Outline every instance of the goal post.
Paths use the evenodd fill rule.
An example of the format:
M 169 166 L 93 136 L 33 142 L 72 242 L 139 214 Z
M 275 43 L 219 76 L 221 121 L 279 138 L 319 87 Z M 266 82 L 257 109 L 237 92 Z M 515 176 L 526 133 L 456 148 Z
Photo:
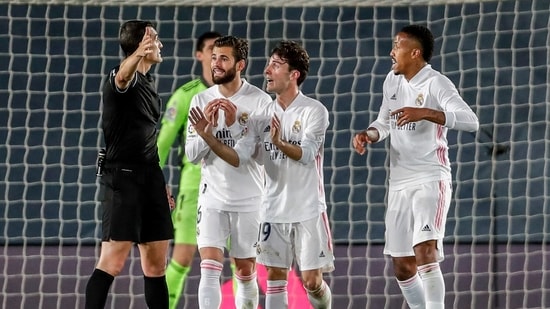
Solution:
M 336 271 L 326 277 L 333 291 L 334 308 L 405 308 L 405 304 L 392 274 L 390 261 L 382 255 L 388 166 L 387 143 L 374 144 L 363 157 L 352 152 L 351 136 L 374 120 L 381 102 L 382 83 L 391 66 L 389 55 L 394 34 L 404 25 L 415 23 L 426 24 L 436 36 L 432 66 L 449 77 L 480 119 L 480 130 L 476 133 L 449 131 L 449 151 L 453 172 L 453 198 L 446 228 L 445 260 L 442 264 L 446 286 L 446 308 L 531 308 L 550 307 L 549 239 L 550 227 L 550 29 L 550 0 L 490 1 L 405 1 L 373 0 L 359 1 L 241 0 L 196 1 L 152 0 L 145 5 L 139 1 L 0 0 L 0 139 L 0 172 L 0 245 L 0 307 L 17 305 L 22 308 L 83 308 L 85 286 L 99 251 L 101 213 L 95 173 L 96 153 L 103 144 L 100 127 L 101 85 L 107 71 L 122 59 L 117 39 L 120 23 L 131 18 L 155 21 L 162 44 L 163 62 L 152 69 L 162 100 L 166 102 L 174 90 L 199 72 L 192 55 L 197 36 L 208 29 L 245 38 L 250 42 L 250 58 L 244 75 L 254 85 L 264 87 L 263 72 L 271 46 L 282 38 L 301 42 L 311 56 L 311 69 L 301 91 L 323 102 L 329 110 L 331 123 L 325 143 L 325 188 L 335 246 Z M 140 306 L 144 299 L 141 273 L 136 251 L 115 283 L 108 301 L 109 308 Z M 189 309 L 195 306 L 199 271 L 196 262 L 185 291 Z M 177 189 L 179 173 L 174 151 L 165 170 L 166 179 Z

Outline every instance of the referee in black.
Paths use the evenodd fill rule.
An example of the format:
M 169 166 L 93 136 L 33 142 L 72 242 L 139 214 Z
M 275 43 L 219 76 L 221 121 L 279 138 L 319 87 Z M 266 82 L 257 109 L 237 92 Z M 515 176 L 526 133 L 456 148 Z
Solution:
M 101 181 L 103 214 L 101 251 L 99 260 L 86 286 L 85 309 L 104 308 L 112 282 L 123 268 L 132 246 L 136 242 L 139 249 L 144 277 L 144 293 L 148 308 L 168 309 L 168 292 L 165 277 L 165 271 L 169 242 L 173 235 L 173 229 L 170 211 L 174 204 L 167 186 L 160 166 L 156 143 L 157 137 L 157 124 L 161 114 L 161 101 L 156 89 L 152 76 L 148 73 L 153 65 L 162 62 L 160 50 L 163 46 L 152 22 L 133 20 L 124 23 L 120 29 L 119 41 L 125 56 L 120 65 L 111 70 L 103 87 L 103 102 L 102 125 L 106 149 L 106 153 Z

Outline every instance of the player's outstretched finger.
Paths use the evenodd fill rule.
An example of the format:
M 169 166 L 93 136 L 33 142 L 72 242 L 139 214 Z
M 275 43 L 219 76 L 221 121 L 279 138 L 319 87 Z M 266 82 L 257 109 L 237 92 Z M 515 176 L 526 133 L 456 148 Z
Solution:
M 191 109 L 190 114 L 191 123 L 194 125 L 198 123 L 199 116 L 197 110 L 197 108 L 196 107 Z

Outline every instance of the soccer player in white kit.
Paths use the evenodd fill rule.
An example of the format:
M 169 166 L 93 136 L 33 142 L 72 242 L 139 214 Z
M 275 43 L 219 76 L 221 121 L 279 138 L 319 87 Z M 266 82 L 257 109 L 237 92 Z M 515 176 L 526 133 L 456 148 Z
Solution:
M 479 128 L 478 118 L 461 97 L 452 82 L 446 77 L 432 68 L 429 62 L 433 53 L 434 39 L 430 30 L 423 26 L 410 25 L 401 29 L 395 37 L 390 55 L 393 63 L 392 70 L 387 76 L 383 85 L 383 100 L 377 119 L 366 129 L 353 137 L 353 146 L 360 155 L 366 152 L 365 145 L 381 141 L 390 136 L 390 166 L 387 210 L 385 219 L 386 239 L 384 254 L 391 255 L 396 279 L 407 302 L 411 308 L 444 308 L 445 285 L 439 264 L 444 258 L 442 241 L 444 236 L 446 219 L 452 193 L 451 173 L 446 136 L 448 129 L 475 131 Z
M 329 123 L 328 110 L 319 101 L 305 96 L 299 89 L 309 70 L 309 57 L 306 51 L 297 43 L 290 41 L 281 41 L 272 51 L 264 73 L 267 81 L 266 90 L 276 94 L 276 99 L 259 115 L 251 117 L 246 131 L 233 149 L 218 142 L 210 148 L 232 165 L 239 166 L 246 164 L 255 156 L 264 164 L 266 175 L 266 182 L 257 247 L 258 253 L 258 263 L 264 264 L 268 271 L 266 298 L 266 309 L 288 308 L 287 275 L 294 262 L 299 266 L 303 283 L 313 308 L 331 308 L 332 298 L 330 288 L 323 279 L 323 273 L 334 270 L 334 259 L 331 235 L 327 217 L 323 176 L 323 156 L 325 136 Z M 189 118 L 197 130 L 209 131 L 209 117 L 204 115 L 199 109 L 193 109 Z
M 255 161 L 251 160 L 237 168 L 230 165 L 212 152 L 204 137 L 206 132 L 197 132 L 189 122 L 185 152 L 190 161 L 194 163 L 201 162 L 201 177 L 197 221 L 197 242 L 201 259 L 201 275 L 198 294 L 200 309 L 220 308 L 221 294 L 220 278 L 223 266 L 225 247 L 229 240 L 229 255 L 234 259 L 236 268 L 237 292 L 235 296 L 236 309 L 257 309 L 259 295 L 257 286 L 255 260 L 256 254 L 255 245 L 259 223 L 259 211 L 261 204 L 264 179 L 262 167 Z M 248 55 L 248 41 L 232 36 L 226 36 L 215 40 L 211 63 L 214 85 L 193 97 L 190 109 L 198 108 L 214 118 L 208 136 L 232 148 L 237 138 L 245 131 L 248 119 L 255 110 L 271 102 L 271 97 L 262 90 L 241 79 L 241 73 L 245 68 Z

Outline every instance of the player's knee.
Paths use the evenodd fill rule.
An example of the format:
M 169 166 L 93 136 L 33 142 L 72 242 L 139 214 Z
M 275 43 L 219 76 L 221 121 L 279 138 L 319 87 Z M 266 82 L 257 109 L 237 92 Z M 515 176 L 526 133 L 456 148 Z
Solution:
M 271 267 L 267 267 L 268 276 L 268 280 L 287 280 L 288 272 L 288 270 L 283 268 Z
M 302 282 L 305 289 L 309 291 L 318 291 L 322 284 L 322 274 L 320 270 L 313 270 L 311 271 L 306 271 L 302 272 Z
M 162 276 L 165 274 L 166 268 L 166 264 L 165 259 L 151 259 L 142 257 L 142 266 L 143 274 L 148 277 L 157 277 Z
M 100 260 L 97 265 L 96 268 L 101 270 L 109 274 L 114 277 L 118 276 L 122 270 L 124 266 L 124 262 L 111 261 L 108 263 L 105 262 Z
M 322 281 L 317 282 L 316 280 L 310 280 L 308 281 L 304 281 L 303 284 L 304 288 L 308 291 L 317 291 L 320 289 L 322 282 Z
M 238 276 L 243 277 L 247 277 L 255 273 L 255 260 L 256 259 L 253 258 L 249 259 L 235 259 L 236 272 Z
M 190 267 L 192 264 L 196 250 L 196 246 L 194 245 L 180 244 L 175 244 L 173 249 L 172 258 L 174 260 L 180 265 L 186 267 Z
M 417 265 L 422 265 L 432 263 L 437 261 L 438 252 L 437 251 L 437 241 L 433 240 L 430 240 L 419 244 L 414 247 L 416 262 Z
M 391 260 L 393 260 L 394 272 L 396 278 L 401 281 L 408 279 L 412 277 L 416 274 L 417 270 L 417 266 L 415 257 L 401 257 L 397 258 L 395 257 Z

